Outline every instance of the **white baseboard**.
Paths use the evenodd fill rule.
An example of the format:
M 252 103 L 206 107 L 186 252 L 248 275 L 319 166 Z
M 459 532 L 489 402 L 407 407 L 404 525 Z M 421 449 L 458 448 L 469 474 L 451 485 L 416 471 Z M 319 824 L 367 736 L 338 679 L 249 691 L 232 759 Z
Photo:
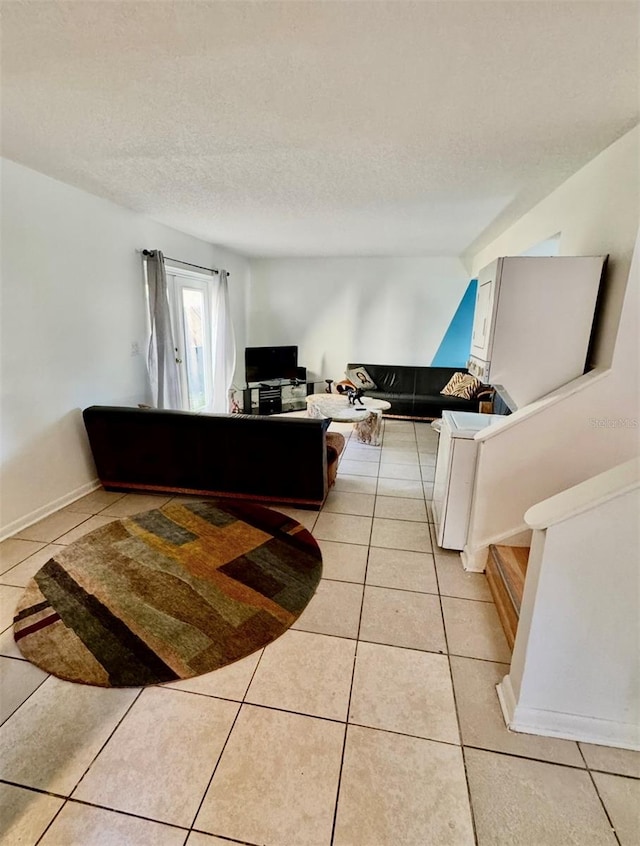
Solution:
M 512 687 L 510 675 L 506 675 L 501 682 L 496 685 L 496 689 L 505 724 L 509 727 L 511 723 L 515 709 L 516 704 L 515 695 Z
M 493 544 L 502 544 L 507 543 L 512 546 L 527 547 L 531 545 L 532 530 L 523 524 L 484 541 L 480 546 L 472 547 L 469 544 L 465 545 L 461 554 L 463 567 L 466 571 L 475 572 L 484 572 L 486 568 L 486 564 L 489 546 Z
M 522 733 L 640 751 L 640 733 L 637 725 L 633 723 L 626 723 L 586 716 L 525 707 L 517 704 L 509 674 L 496 687 L 500 704 L 507 727 L 513 731 Z
M 483 573 L 486 568 L 486 564 L 488 553 L 488 545 L 475 549 L 465 546 L 460 554 L 463 568 L 466 571 Z
M 45 505 L 4 526 L 0 527 L 0 541 L 4 540 L 9 537 L 43 519 L 100 487 L 100 482 L 97 478 L 89 482 Z

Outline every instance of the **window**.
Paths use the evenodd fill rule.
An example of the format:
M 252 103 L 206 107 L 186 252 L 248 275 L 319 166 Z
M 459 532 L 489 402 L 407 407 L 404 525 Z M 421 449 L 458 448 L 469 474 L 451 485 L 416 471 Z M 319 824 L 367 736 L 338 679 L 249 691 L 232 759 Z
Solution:
M 212 339 L 212 287 L 215 281 L 209 276 L 167 266 L 166 270 L 172 325 L 185 409 L 193 411 L 202 411 L 211 404 L 213 390 L 211 337 Z

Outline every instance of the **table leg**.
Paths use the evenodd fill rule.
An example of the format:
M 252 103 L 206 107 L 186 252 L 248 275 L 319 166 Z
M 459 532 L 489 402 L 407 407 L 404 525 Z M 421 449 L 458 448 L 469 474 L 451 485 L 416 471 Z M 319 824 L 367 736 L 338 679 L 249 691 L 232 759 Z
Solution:
M 308 417 L 313 418 L 324 418 L 327 416 L 322 413 L 318 406 L 315 403 L 309 402 L 307 404 L 307 413 Z
M 359 442 L 375 446 L 380 446 L 382 441 L 381 435 L 382 431 L 382 411 L 378 410 L 370 410 L 369 415 L 364 419 L 356 423 L 354 428 L 356 439 Z

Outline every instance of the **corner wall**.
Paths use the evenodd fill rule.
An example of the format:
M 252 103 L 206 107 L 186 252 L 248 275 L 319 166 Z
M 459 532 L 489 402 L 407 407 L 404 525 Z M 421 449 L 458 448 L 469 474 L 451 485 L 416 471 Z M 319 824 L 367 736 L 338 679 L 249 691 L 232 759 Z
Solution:
M 92 404 L 130 405 L 146 400 L 148 392 L 145 362 L 146 319 L 140 248 L 159 248 L 169 256 L 205 266 L 223 266 L 230 271 L 230 296 L 239 349 L 244 347 L 244 336 L 247 260 L 7 160 L 2 160 L 2 300 L 1 443 L 0 538 L 70 501 L 94 484 L 95 470 L 82 423 L 81 410 Z M 139 354 L 132 356 L 132 344 L 138 344 Z
M 249 346 L 297 344 L 299 348 L 299 361 L 317 379 L 342 380 L 347 362 L 430 365 L 469 283 L 469 277 L 461 261 L 453 257 L 408 258 L 296 258 L 251 260 L 251 279 L 247 337 Z

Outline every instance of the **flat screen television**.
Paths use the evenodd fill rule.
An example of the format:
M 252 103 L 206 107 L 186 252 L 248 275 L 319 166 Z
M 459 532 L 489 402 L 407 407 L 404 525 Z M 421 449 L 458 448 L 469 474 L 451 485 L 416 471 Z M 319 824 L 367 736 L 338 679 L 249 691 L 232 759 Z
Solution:
M 248 383 L 263 382 L 278 379 L 295 379 L 297 375 L 298 355 L 298 346 L 272 346 L 270 347 L 245 347 L 245 359 L 246 379 Z

